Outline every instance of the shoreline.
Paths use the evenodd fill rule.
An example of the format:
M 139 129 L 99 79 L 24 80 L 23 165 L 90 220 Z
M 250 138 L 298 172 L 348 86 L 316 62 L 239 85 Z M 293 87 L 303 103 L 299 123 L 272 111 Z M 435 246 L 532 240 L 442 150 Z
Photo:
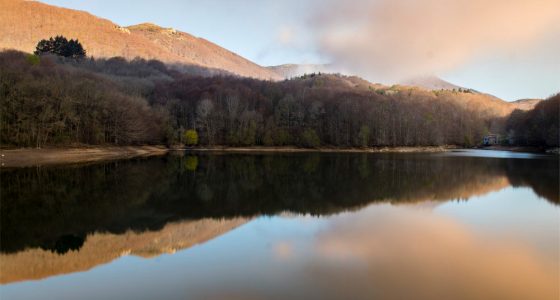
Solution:
M 457 148 L 449 146 L 427 147 L 391 147 L 369 148 L 310 148 L 286 147 L 229 147 L 225 146 L 205 147 L 196 147 L 192 148 L 184 147 L 166 147 L 162 145 L 157 146 L 91 146 L 64 148 L 46 148 L 38 149 L 32 148 L 0 149 L 0 166 L 3 168 L 17 168 L 41 166 L 64 165 L 96 162 L 154 156 L 164 155 L 170 152 L 176 151 L 195 152 L 217 152 L 240 153 L 309 153 L 313 152 L 330 153 L 399 153 L 442 152 Z
M 2 168 L 16 168 L 52 165 L 63 165 L 107 161 L 124 159 L 128 159 L 136 157 L 145 157 L 163 155 L 171 150 L 163 146 L 100 146 L 98 147 L 83 147 L 61 148 L 48 148 L 38 149 L 32 148 L 4 149 L 0 150 L 0 164 Z
M 164 155 L 170 152 L 182 151 L 194 153 L 199 152 L 234 153 L 439 153 L 461 148 L 453 145 L 416 147 L 386 147 L 364 148 L 339 148 L 333 147 L 311 148 L 301 148 L 289 146 L 283 147 L 267 147 L 263 146 L 251 147 L 235 147 L 223 146 L 201 147 L 168 147 L 161 145 L 154 146 L 91 146 L 64 148 L 48 148 L 38 149 L 32 148 L 0 149 L 0 164 L 2 168 L 16 168 L 42 166 L 63 165 L 97 162 Z M 520 152 L 545 152 L 540 149 L 528 147 L 515 147 L 493 146 L 472 149 Z
M 402 147 L 386 147 L 364 148 L 338 148 L 334 147 L 312 148 L 301 148 L 289 146 L 285 147 L 268 147 L 264 146 L 246 147 L 212 146 L 214 147 L 173 148 L 172 150 L 177 151 L 200 152 L 216 152 L 245 153 L 249 152 L 256 153 L 272 153 L 276 152 L 281 153 L 310 153 L 314 152 L 325 153 L 401 153 L 444 152 L 453 149 L 457 149 L 457 147 L 451 146 Z

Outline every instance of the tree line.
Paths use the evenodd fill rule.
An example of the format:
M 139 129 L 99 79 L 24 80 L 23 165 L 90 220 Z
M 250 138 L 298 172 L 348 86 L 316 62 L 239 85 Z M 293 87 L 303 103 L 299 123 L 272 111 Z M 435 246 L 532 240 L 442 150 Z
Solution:
M 282 146 L 319 147 L 430 146 L 450 144 L 464 146 L 474 146 L 497 124 L 507 123 L 510 129 L 523 137 L 521 127 L 512 127 L 514 122 L 501 119 L 482 109 L 464 105 L 452 91 L 433 92 L 410 88 L 380 90 L 378 87 L 358 78 L 326 74 L 315 74 L 278 82 L 255 80 L 180 66 L 170 66 L 155 60 L 136 59 L 128 61 L 121 58 L 101 59 L 76 59 L 46 55 L 37 56 L 14 51 L 0 52 L 0 114 L 1 118 L 0 143 L 7 147 L 39 147 L 55 145 L 89 144 L 94 145 L 175 144 L 241 146 Z M 558 125 L 558 115 L 554 116 L 553 105 L 541 105 L 538 111 L 545 110 Z M 547 135 L 554 135 L 547 120 Z M 528 139 L 526 143 L 543 142 Z
M 161 143 L 161 114 L 149 107 L 145 99 L 140 96 L 123 91 L 122 86 L 107 77 L 99 76 L 92 72 L 66 66 L 49 57 L 39 57 L 11 51 L 0 54 L 0 89 L 1 143 L 6 146 L 29 147 L 41 147 L 47 145 L 89 144 L 93 145 L 110 144 Z

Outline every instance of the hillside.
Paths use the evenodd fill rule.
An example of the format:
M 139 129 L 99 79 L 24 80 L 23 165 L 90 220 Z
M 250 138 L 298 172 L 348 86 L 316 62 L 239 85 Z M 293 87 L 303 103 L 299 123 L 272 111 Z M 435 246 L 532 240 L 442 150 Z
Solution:
M 530 110 L 537 103 L 520 105 L 520 103 L 508 102 L 489 94 L 481 93 L 468 89 L 463 88 L 459 89 L 449 89 L 433 90 L 415 86 L 407 85 L 400 85 L 386 86 L 379 84 L 374 84 L 355 76 L 346 76 L 325 74 L 323 75 L 307 75 L 300 78 L 303 79 L 318 81 L 325 85 L 332 87 L 351 88 L 364 91 L 372 90 L 381 95 L 407 95 L 407 97 L 414 99 L 429 99 L 447 103 L 452 103 L 460 107 L 468 110 L 475 111 L 482 116 L 487 117 L 503 117 L 508 115 L 517 108 L 524 110 Z
M 467 103 L 471 106 L 480 109 L 490 111 L 495 111 L 499 112 L 499 115 L 507 115 L 516 109 L 529 110 L 533 109 L 540 100 L 536 99 L 527 99 L 510 102 L 505 101 L 495 96 L 477 91 L 472 89 L 456 85 L 440 78 L 436 76 L 419 76 L 401 82 L 401 85 L 420 88 L 432 91 L 446 92 L 445 91 L 453 92 L 459 96 L 458 98 Z
M 390 94 L 399 91 L 407 91 L 414 95 L 432 94 L 436 93 L 446 95 L 454 101 L 459 103 L 463 106 L 484 112 L 487 115 L 503 116 L 507 115 L 516 109 L 527 110 L 531 110 L 541 100 L 533 99 L 529 99 L 512 102 L 508 102 L 492 95 L 479 92 L 472 89 L 459 86 L 446 81 L 434 76 L 422 76 L 409 79 L 391 87 L 370 83 L 358 77 L 338 77 L 337 81 L 347 81 L 351 78 L 355 81 L 361 82 L 350 85 L 361 86 L 371 89 L 374 89 L 381 93 L 386 93 Z M 306 64 L 283 64 L 285 65 L 272 66 L 266 67 L 275 72 L 280 76 L 286 79 L 298 77 L 306 77 L 305 74 L 322 73 L 333 73 L 329 69 L 328 65 Z M 422 91 L 430 92 L 424 93 Z
M 490 108 L 492 107 L 496 108 L 505 113 L 509 113 L 515 109 L 526 110 L 532 110 L 542 99 L 524 99 L 511 102 L 507 102 L 492 95 L 479 92 L 475 90 L 453 84 L 436 76 L 419 76 L 401 82 L 402 85 L 422 88 L 435 91 L 439 90 L 462 91 L 472 95 L 468 98 L 475 101 L 472 104 Z M 477 95 L 479 96 L 472 96 Z
M 242 76 L 263 79 L 282 79 L 277 74 L 213 43 L 173 29 L 164 28 L 151 24 L 142 24 L 124 28 L 108 20 L 99 18 L 86 12 L 62 8 L 33 1 L 13 0 L 0 0 L 0 49 L 14 49 L 26 52 L 33 52 L 38 41 L 42 39 L 57 35 L 63 35 L 69 38 L 77 38 L 84 46 L 88 55 L 96 57 L 109 57 L 120 56 L 130 59 L 137 57 L 148 59 L 156 59 L 169 64 L 177 63 L 224 70 Z
M 466 88 L 451 83 L 444 80 L 436 76 L 418 76 L 401 82 L 402 85 L 412 86 L 424 88 L 430 90 L 453 90 L 464 89 Z
M 156 59 L 168 64 L 180 64 L 186 66 L 209 68 L 206 72 L 191 68 L 189 72 L 199 74 L 219 74 L 219 70 L 246 77 L 276 80 L 295 77 L 311 73 L 328 72 L 328 66 L 308 64 L 300 65 L 290 64 L 268 67 L 262 67 L 234 53 L 208 41 L 171 28 L 164 28 L 154 24 L 147 23 L 126 27 L 122 27 L 108 20 L 99 18 L 86 12 L 57 7 L 33 1 L 13 0 L 0 0 L 0 49 L 14 49 L 31 53 L 40 39 L 60 34 L 80 40 L 89 55 L 99 58 L 106 58 L 120 56 L 130 59 L 137 57 L 148 59 Z M 532 109 L 539 100 L 520 101 L 509 103 L 492 96 L 469 90 L 470 94 L 460 93 L 459 98 L 465 98 L 464 104 L 491 111 L 498 111 L 498 115 L 505 115 L 517 108 L 524 110 Z M 433 76 L 425 76 L 404 82 L 403 85 L 418 87 L 430 90 L 457 90 L 462 88 Z M 380 85 L 374 85 L 369 88 L 380 89 Z
M 517 109 L 526 110 L 530 110 L 534 108 L 538 103 L 542 101 L 542 99 L 522 99 L 511 102 L 511 103 L 515 105 Z

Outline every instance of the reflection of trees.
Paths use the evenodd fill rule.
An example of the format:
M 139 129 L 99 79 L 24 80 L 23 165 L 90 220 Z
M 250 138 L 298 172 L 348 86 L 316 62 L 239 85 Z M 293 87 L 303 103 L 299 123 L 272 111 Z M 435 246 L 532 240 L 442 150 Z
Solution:
M 188 156 L 185 160 L 185 169 L 191 171 L 196 171 L 198 164 L 198 157 L 196 156 Z
M 94 231 L 120 233 L 130 229 L 138 231 L 161 229 L 167 222 L 186 219 L 248 217 L 264 214 L 270 215 L 285 211 L 317 215 L 330 214 L 361 207 L 373 201 L 412 202 L 427 200 L 467 199 L 472 196 L 505 187 L 510 180 L 514 186 L 530 186 L 540 195 L 558 204 L 558 160 L 517 160 L 401 154 L 300 154 L 250 155 L 232 154 L 227 155 L 172 156 L 143 160 L 133 160 L 78 167 L 27 169 L 2 171 L 1 243 L 3 252 L 12 252 L 28 247 L 41 247 L 58 251 L 63 236 L 83 237 Z
M 548 161 L 544 160 L 535 161 L 531 160 L 512 160 L 507 162 L 506 170 L 510 183 L 514 186 L 530 186 L 536 194 L 556 204 L 560 204 L 560 177 L 559 173 L 558 160 L 552 160 Z

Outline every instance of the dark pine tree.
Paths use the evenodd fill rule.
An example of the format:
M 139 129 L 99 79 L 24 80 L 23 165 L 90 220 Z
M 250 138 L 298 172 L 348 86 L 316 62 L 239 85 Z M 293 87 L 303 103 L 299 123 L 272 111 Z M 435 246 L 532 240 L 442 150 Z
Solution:
M 53 41 L 53 53 L 59 56 L 69 57 L 67 51 L 68 40 L 63 36 L 56 36 Z
M 55 36 L 57 37 L 52 37 L 48 40 L 43 39 L 37 44 L 35 53 L 36 55 L 47 54 L 52 54 L 69 58 L 80 59 L 86 57 L 86 52 L 81 44 L 77 39 L 75 40 L 71 39 L 69 40 L 63 36 Z
M 70 39 L 72 40 L 69 40 L 65 48 L 65 57 L 69 57 L 77 59 L 86 57 L 86 52 L 82 45 L 81 44 L 76 38 L 76 40 Z
M 44 39 L 39 42 L 36 47 L 36 51 L 34 53 L 37 55 L 48 53 L 54 53 L 53 43 L 53 39 L 51 37 L 48 41 Z

